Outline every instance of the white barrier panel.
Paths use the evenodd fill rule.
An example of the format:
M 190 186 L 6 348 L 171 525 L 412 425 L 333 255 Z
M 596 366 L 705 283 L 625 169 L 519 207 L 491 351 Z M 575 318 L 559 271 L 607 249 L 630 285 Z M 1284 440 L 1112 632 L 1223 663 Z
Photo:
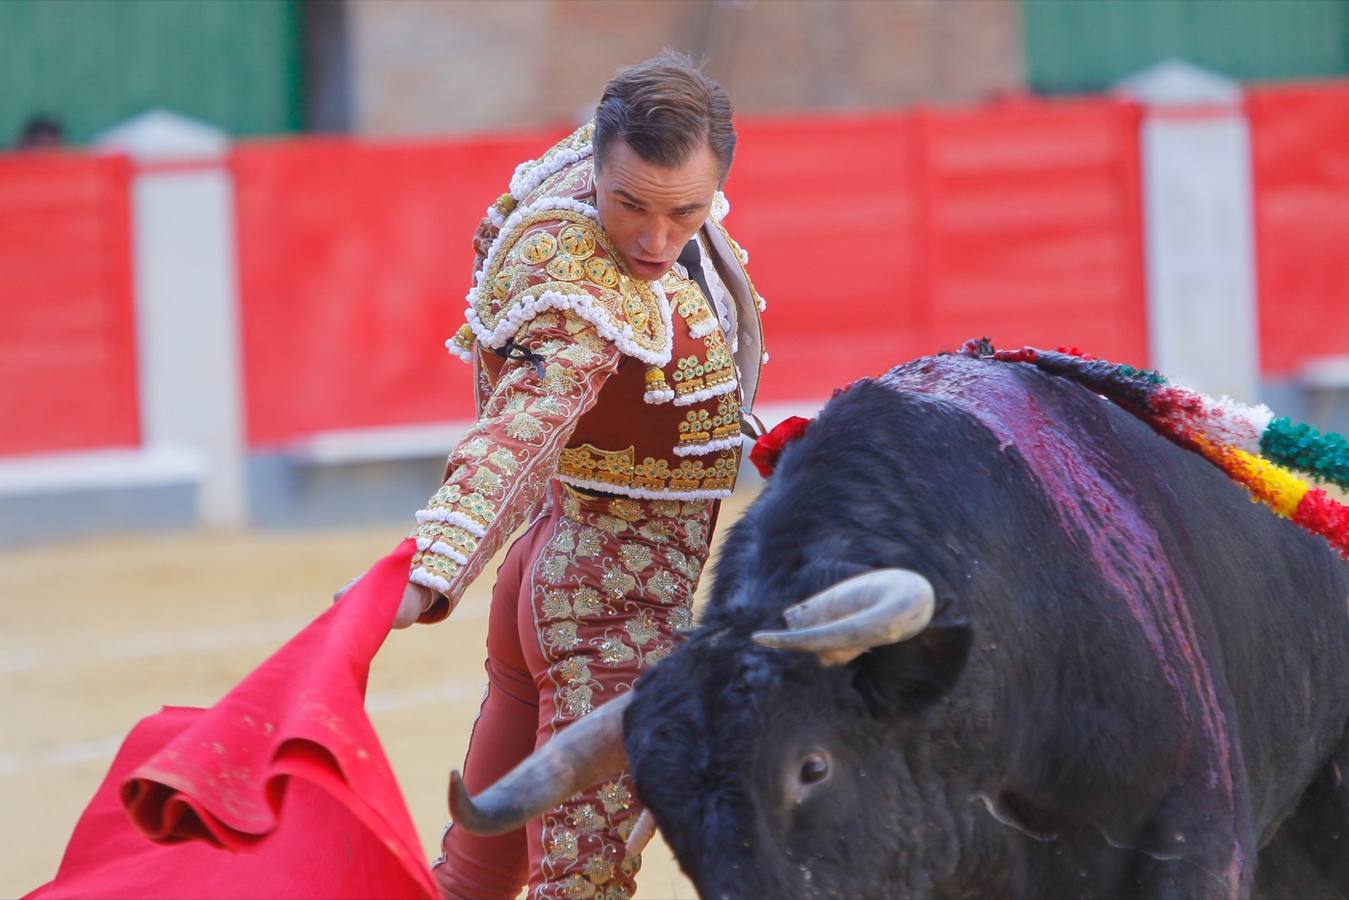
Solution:
M 1259 400 L 1259 363 L 1251 189 L 1250 140 L 1239 87 L 1233 82 L 1180 62 L 1162 63 L 1126 81 L 1121 88 L 1146 106 L 1141 138 L 1150 358 L 1152 366 L 1179 382 L 1212 395 L 1226 394 L 1250 403 Z
M 149 448 L 187 449 L 202 456 L 204 474 L 198 508 L 203 523 L 218 526 L 241 525 L 246 518 L 243 422 L 232 179 L 226 166 L 227 136 L 215 128 L 160 110 L 137 117 L 99 137 L 99 146 L 127 153 L 139 164 L 132 188 L 134 259 L 138 360 L 143 443 Z

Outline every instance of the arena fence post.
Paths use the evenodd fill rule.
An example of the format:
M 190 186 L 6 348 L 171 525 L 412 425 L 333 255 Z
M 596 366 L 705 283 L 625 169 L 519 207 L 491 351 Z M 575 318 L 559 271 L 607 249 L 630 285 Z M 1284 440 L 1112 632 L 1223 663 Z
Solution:
M 98 147 L 128 154 L 135 166 L 132 189 L 135 307 L 142 434 L 145 447 L 191 451 L 202 460 L 204 472 L 198 499 L 198 517 L 203 524 L 225 527 L 243 525 L 246 519 L 245 471 L 233 180 L 228 166 L 229 136 L 215 127 L 156 109 L 138 116 L 99 136 Z
M 1148 304 L 1149 358 L 1147 364 L 1204 393 L 1257 401 L 1260 391 L 1250 137 L 1239 84 L 1181 61 L 1162 62 L 1122 81 L 1116 88 L 1144 107 L 1140 133 L 1143 175 L 1143 212 Z

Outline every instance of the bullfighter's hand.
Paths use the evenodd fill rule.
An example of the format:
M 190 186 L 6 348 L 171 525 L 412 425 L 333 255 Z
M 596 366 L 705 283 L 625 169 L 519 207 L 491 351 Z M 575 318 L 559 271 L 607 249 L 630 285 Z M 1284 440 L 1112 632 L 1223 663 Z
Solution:
M 435 598 L 434 592 L 429 588 L 409 581 L 405 585 L 399 608 L 393 624 L 396 629 L 406 628 L 415 623 L 421 614 L 429 609 Z M 357 576 L 333 594 L 333 603 L 338 602 L 364 575 Z
M 431 588 L 409 581 L 405 585 L 398 612 L 392 625 L 396 629 L 406 628 L 416 622 L 423 612 L 430 608 L 435 599 L 435 593 Z

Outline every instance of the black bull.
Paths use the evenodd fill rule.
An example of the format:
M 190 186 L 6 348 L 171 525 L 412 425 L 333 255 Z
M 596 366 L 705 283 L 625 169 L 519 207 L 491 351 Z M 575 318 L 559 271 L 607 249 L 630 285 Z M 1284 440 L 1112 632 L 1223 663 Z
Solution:
M 1027 366 L 947 356 L 920 360 L 842 392 L 783 454 L 777 471 L 726 541 L 702 624 L 678 651 L 639 681 L 622 720 L 623 745 L 638 789 L 682 866 L 704 897 L 1349 897 L 1349 582 L 1349 567 L 1321 540 L 1270 513 L 1199 456 L 1170 444 L 1101 396 Z M 761 632 L 782 629 L 788 608 L 860 573 L 888 569 L 919 573 L 935 599 L 906 641 L 862 644 L 850 654 L 784 649 Z M 455 813 L 470 828 L 506 828 L 620 764 L 618 712 L 604 725 L 601 709 L 547 760 L 541 752 L 472 804 L 456 779 Z

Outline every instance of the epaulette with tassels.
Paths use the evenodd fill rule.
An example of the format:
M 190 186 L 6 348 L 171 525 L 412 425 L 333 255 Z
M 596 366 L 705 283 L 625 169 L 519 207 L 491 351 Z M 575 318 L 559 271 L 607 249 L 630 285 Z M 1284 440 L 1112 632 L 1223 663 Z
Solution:
M 1326 539 L 1349 560 L 1349 508 L 1291 472 L 1298 469 L 1315 480 L 1349 488 L 1349 443 L 1344 436 L 1274 415 L 1266 406 L 1249 406 L 1227 398 L 1215 399 L 1168 381 L 1159 373 L 1095 359 L 1072 347 L 1050 351 L 1031 348 L 997 351 L 986 340 L 967 342 L 962 353 L 1000 361 L 1029 363 L 1050 374 L 1071 379 L 1116 403 L 1180 446 L 1199 452 L 1250 492 L 1254 501 L 1263 502 L 1279 515 Z

